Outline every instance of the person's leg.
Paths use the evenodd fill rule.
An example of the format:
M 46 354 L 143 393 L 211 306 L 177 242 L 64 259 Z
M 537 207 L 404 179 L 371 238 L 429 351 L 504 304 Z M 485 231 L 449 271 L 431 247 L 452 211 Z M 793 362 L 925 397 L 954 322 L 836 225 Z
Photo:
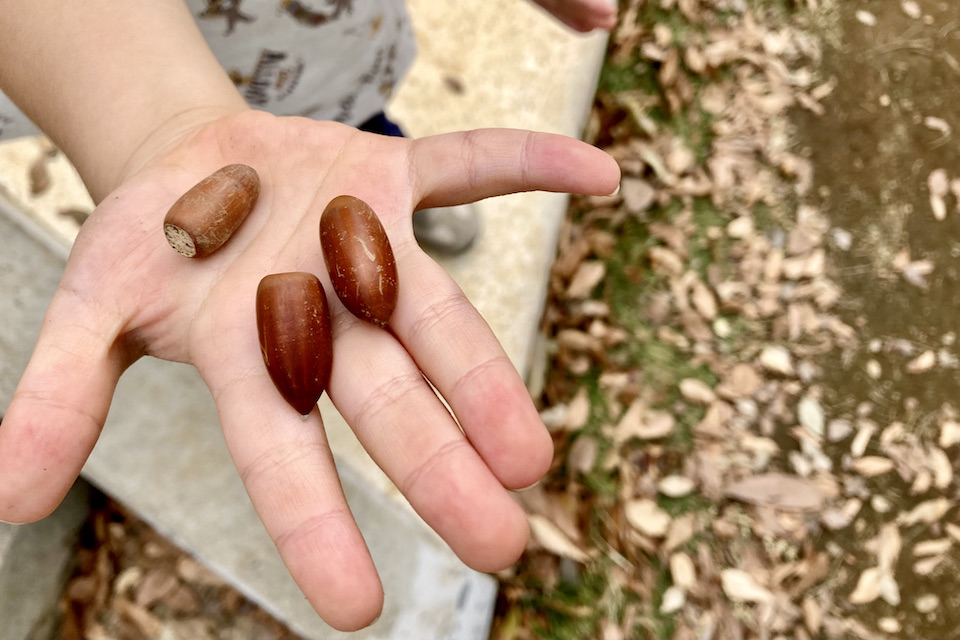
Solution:
M 479 219 L 474 205 L 468 204 L 451 207 L 432 208 L 415 211 L 413 215 L 413 227 L 414 233 L 421 247 L 444 255 L 459 255 L 471 247 L 479 233 Z M 401 128 L 389 119 L 381 111 L 357 127 L 361 130 L 382 135 L 405 137 Z
M 397 137 L 406 137 L 399 126 L 387 118 L 384 112 L 380 112 L 358 126 L 360 130 L 372 133 Z

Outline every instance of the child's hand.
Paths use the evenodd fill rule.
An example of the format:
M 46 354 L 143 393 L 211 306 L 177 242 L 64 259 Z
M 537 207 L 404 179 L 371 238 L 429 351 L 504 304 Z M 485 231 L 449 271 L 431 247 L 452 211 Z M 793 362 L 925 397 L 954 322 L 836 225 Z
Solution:
M 79 473 L 100 432 L 119 376 L 136 358 L 147 355 L 196 365 L 216 402 L 226 443 L 257 511 L 291 573 L 319 614 L 338 629 L 355 629 L 371 623 L 381 611 L 383 595 L 376 570 L 344 498 L 317 409 L 305 423 L 274 388 L 260 355 L 255 319 L 255 292 L 262 276 L 282 271 L 308 271 L 321 276 L 333 311 L 334 365 L 328 393 L 363 445 L 420 514 L 470 567 L 493 572 L 514 562 L 524 547 L 528 532 L 524 516 L 507 491 L 537 482 L 551 462 L 551 443 L 521 380 L 489 328 L 449 276 L 416 245 L 410 225 L 414 207 L 448 205 L 521 190 L 539 189 L 598 194 L 612 193 L 620 177 L 615 162 L 596 148 L 560 136 L 493 129 L 413 140 L 367 135 L 345 126 L 247 111 L 203 125 L 148 162 L 102 202 L 80 232 L 57 293 L 48 310 L 35 351 L 0 428 L 0 519 L 21 523 L 42 518 L 57 505 Z M 327 202 L 341 193 L 354 195 L 369 203 L 381 217 L 395 252 L 399 275 L 399 301 L 388 332 L 353 318 L 331 293 L 319 245 L 318 219 Z M 222 166 L 237 162 L 252 165 L 260 174 L 262 191 L 255 209 L 225 246 L 208 258 L 193 261 L 177 254 L 163 237 L 162 222 L 168 207 L 193 184 Z M 449 401 L 457 423 L 439 400 L 427 380 Z
M 578 32 L 586 33 L 598 29 L 611 30 L 616 25 L 617 15 L 617 9 L 616 0 L 532 0 L 538 5 L 547 11 L 563 24 Z

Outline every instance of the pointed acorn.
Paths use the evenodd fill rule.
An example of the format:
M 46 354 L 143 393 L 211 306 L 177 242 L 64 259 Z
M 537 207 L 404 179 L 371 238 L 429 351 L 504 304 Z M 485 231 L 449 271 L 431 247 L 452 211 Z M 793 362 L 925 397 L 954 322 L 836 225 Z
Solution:
M 281 394 L 301 415 L 306 416 L 313 409 L 329 381 L 332 365 L 332 329 L 328 305 L 322 285 L 317 277 L 310 273 L 292 272 L 267 275 L 259 284 L 256 304 L 257 322 L 261 352 L 270 377 Z
M 353 196 L 342 195 L 333 199 L 324 210 L 320 222 L 320 240 L 324 257 L 334 290 L 346 308 L 358 318 L 383 326 L 387 324 L 397 303 L 398 287 L 396 263 L 388 237 L 376 213 L 363 201 Z
M 258 173 L 248 165 L 234 164 L 222 168 L 198 183 L 177 200 L 167 213 L 164 222 L 164 233 L 170 245 L 180 254 L 192 258 L 202 258 L 216 251 L 227 241 L 253 209 L 259 196 L 260 184 Z

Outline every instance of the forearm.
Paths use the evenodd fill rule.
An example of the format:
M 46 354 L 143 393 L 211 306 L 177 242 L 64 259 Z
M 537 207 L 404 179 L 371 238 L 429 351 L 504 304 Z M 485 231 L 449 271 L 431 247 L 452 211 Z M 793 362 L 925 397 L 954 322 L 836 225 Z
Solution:
M 64 151 L 76 167 L 97 202 L 115 188 L 124 175 L 134 169 L 176 133 L 202 121 L 247 108 L 243 100 L 207 46 L 182 0 L 135 0 L 128 2 L 105 0 L 7 0 L 0 15 L 0 88 Z

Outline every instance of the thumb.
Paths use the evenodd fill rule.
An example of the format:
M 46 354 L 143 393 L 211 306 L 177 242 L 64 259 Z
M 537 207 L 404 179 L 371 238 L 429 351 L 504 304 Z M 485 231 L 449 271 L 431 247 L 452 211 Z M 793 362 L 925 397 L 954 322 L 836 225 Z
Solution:
M 76 294 L 60 288 L 48 308 L 35 349 L 0 425 L 0 520 L 19 523 L 39 520 L 53 511 L 76 480 L 102 429 L 118 379 L 126 366 L 116 339 L 121 325 L 119 318 L 97 312 L 95 307 Z

